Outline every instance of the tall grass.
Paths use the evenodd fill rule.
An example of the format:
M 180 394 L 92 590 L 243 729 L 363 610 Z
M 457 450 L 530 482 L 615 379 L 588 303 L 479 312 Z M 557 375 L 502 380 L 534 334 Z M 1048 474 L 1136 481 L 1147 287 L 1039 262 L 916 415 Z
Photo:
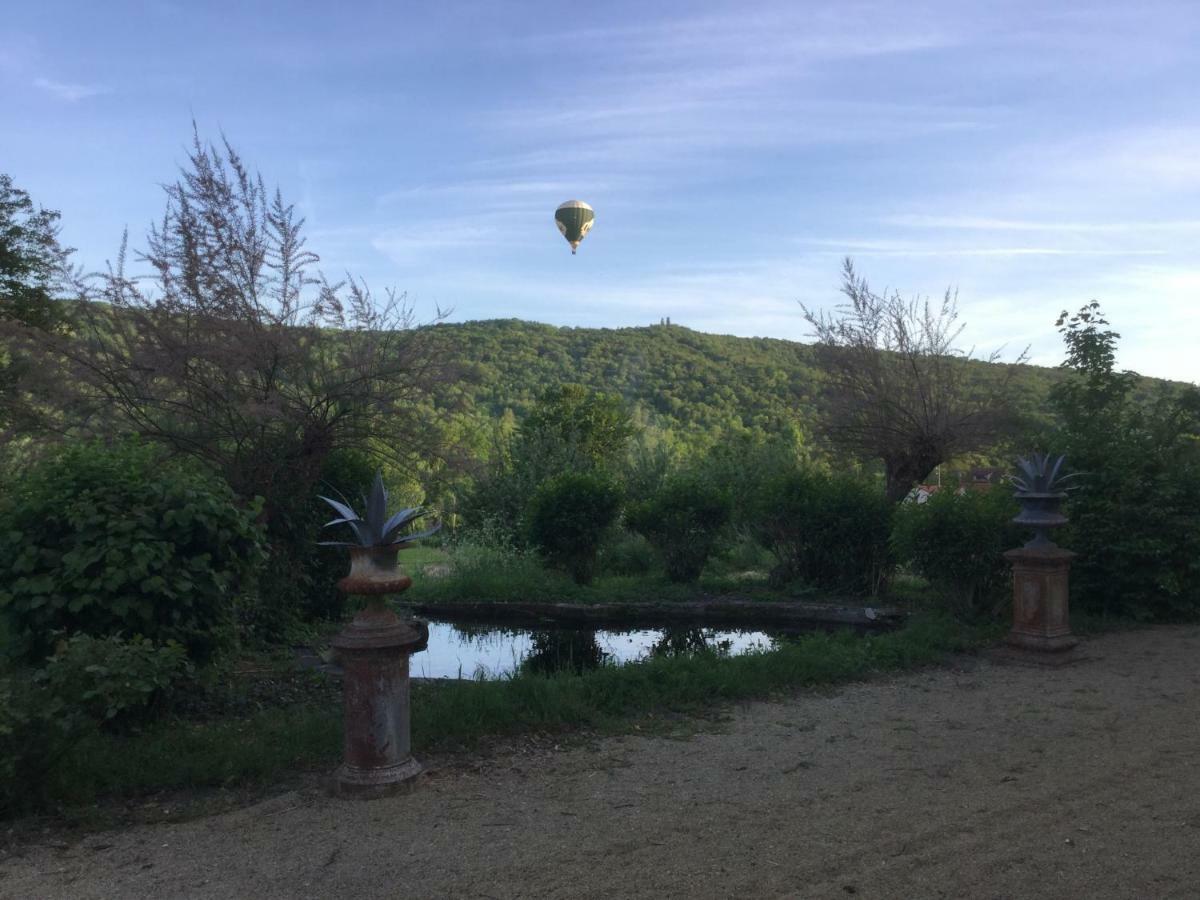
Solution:
M 820 599 L 829 596 L 808 591 L 798 594 L 794 585 L 782 590 L 768 588 L 766 571 L 754 572 L 722 562 L 714 565 L 694 584 L 672 583 L 660 569 L 646 574 L 625 571 L 630 561 L 626 559 L 587 585 L 579 585 L 563 572 L 548 568 L 535 552 L 515 548 L 494 537 L 470 536 L 437 551 L 425 549 L 420 557 L 407 555 L 401 559 L 415 582 L 403 599 L 414 603 L 465 602 L 509 602 L 532 601 L 586 604 L 647 601 L 689 601 L 712 595 L 732 594 L 747 595 L 766 600 L 795 598 Z M 632 553 L 619 542 L 616 549 Z M 761 562 L 761 553 L 753 559 Z
M 563 573 L 545 568 L 536 554 L 508 546 L 498 541 L 463 539 L 450 546 L 445 553 L 443 565 L 449 569 L 445 573 L 429 574 L 423 570 L 413 570 L 414 584 L 409 593 L 409 599 L 422 602 L 438 602 L 458 600 L 473 600 L 507 602 L 525 600 L 536 597 L 565 601 L 578 600 L 580 595 L 579 587 Z

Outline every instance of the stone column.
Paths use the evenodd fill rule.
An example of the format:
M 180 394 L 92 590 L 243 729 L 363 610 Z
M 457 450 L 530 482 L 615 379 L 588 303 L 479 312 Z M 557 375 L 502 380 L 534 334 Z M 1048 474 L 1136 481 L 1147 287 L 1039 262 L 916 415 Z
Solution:
M 1013 626 L 1007 638 L 1008 644 L 1027 650 L 1050 654 L 1062 653 L 1076 646 L 1078 641 L 1071 633 L 1069 621 L 1068 592 L 1068 579 L 1071 562 L 1077 554 L 1048 542 L 1038 546 L 1028 546 L 1007 551 L 1003 555 L 1011 562 L 1013 571 Z
M 344 762 L 335 773 L 334 782 L 338 795 L 367 799 L 387 795 L 405 786 L 423 770 L 412 756 L 410 743 L 409 656 L 428 646 L 428 627 L 422 622 L 406 623 L 375 599 L 331 643 L 338 652 L 344 674 Z

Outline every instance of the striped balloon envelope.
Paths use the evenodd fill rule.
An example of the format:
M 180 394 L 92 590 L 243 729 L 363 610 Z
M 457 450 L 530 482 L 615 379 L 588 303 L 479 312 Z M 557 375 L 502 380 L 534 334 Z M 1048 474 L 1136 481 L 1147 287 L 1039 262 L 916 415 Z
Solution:
M 594 210 L 585 202 L 578 200 L 570 200 L 563 203 L 556 209 L 555 216 L 556 225 L 561 233 L 570 245 L 574 256 L 580 243 L 590 230 L 594 221 Z

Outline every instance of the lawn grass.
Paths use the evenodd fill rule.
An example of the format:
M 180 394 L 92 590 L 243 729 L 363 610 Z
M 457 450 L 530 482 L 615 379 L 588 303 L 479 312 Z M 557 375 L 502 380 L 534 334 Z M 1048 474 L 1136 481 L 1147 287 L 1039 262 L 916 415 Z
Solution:
M 625 574 L 604 570 L 591 584 L 578 585 L 564 572 L 547 567 L 535 552 L 466 541 L 444 547 L 424 545 L 405 550 L 400 561 L 414 582 L 405 599 L 416 603 L 466 602 L 518 602 L 536 600 L 541 602 L 594 604 L 628 602 L 692 601 L 717 596 L 734 595 L 748 599 L 841 602 L 841 598 L 795 585 L 782 589 L 769 588 L 766 569 L 743 570 L 725 561 L 713 560 L 697 583 L 685 584 L 671 582 L 662 571 L 654 569 Z
M 948 653 L 972 648 L 981 640 L 981 633 L 944 618 L 920 617 L 899 631 L 876 635 L 813 633 L 772 651 L 729 657 L 710 653 L 656 658 L 621 666 L 605 666 L 580 674 L 541 675 L 524 673 L 496 681 L 456 681 L 415 684 L 412 695 L 413 752 L 419 755 L 474 747 L 487 738 L 532 733 L 564 733 L 576 729 L 607 732 L 627 731 L 650 715 L 696 713 L 728 701 L 761 698 L 807 686 L 840 683 L 884 672 L 936 663 Z M 341 709 L 334 705 L 300 705 L 268 709 L 243 718 L 202 722 L 168 721 L 131 735 L 95 735 L 76 747 L 54 770 L 46 785 L 46 800 L 75 806 L 106 797 L 132 797 L 168 790 L 276 785 L 305 770 L 332 769 L 340 754 Z
M 768 586 L 766 572 L 706 572 L 696 583 L 684 584 L 673 582 L 662 574 L 603 575 L 586 585 L 575 584 L 566 574 L 545 567 L 536 559 L 529 557 L 490 567 L 457 568 L 447 574 L 428 575 L 415 568 L 408 568 L 414 583 L 403 599 L 416 603 L 489 602 L 522 602 L 537 598 L 538 602 L 593 604 L 645 602 L 684 602 L 721 597 L 731 597 L 768 602 L 805 600 L 815 602 L 863 604 L 861 599 L 849 599 L 796 585 L 779 589 Z

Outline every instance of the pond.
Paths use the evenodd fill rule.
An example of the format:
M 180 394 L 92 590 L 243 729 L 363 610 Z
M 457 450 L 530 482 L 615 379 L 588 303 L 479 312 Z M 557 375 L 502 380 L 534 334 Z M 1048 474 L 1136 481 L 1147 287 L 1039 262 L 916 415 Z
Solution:
M 653 656 L 708 651 L 732 655 L 771 649 L 788 636 L 780 632 L 686 628 L 623 630 L 597 630 L 570 628 L 538 630 L 459 625 L 430 621 L 428 649 L 411 657 L 410 672 L 414 678 L 500 678 L 518 671 L 552 672 L 565 670 L 580 671 L 606 664 L 622 664 Z

